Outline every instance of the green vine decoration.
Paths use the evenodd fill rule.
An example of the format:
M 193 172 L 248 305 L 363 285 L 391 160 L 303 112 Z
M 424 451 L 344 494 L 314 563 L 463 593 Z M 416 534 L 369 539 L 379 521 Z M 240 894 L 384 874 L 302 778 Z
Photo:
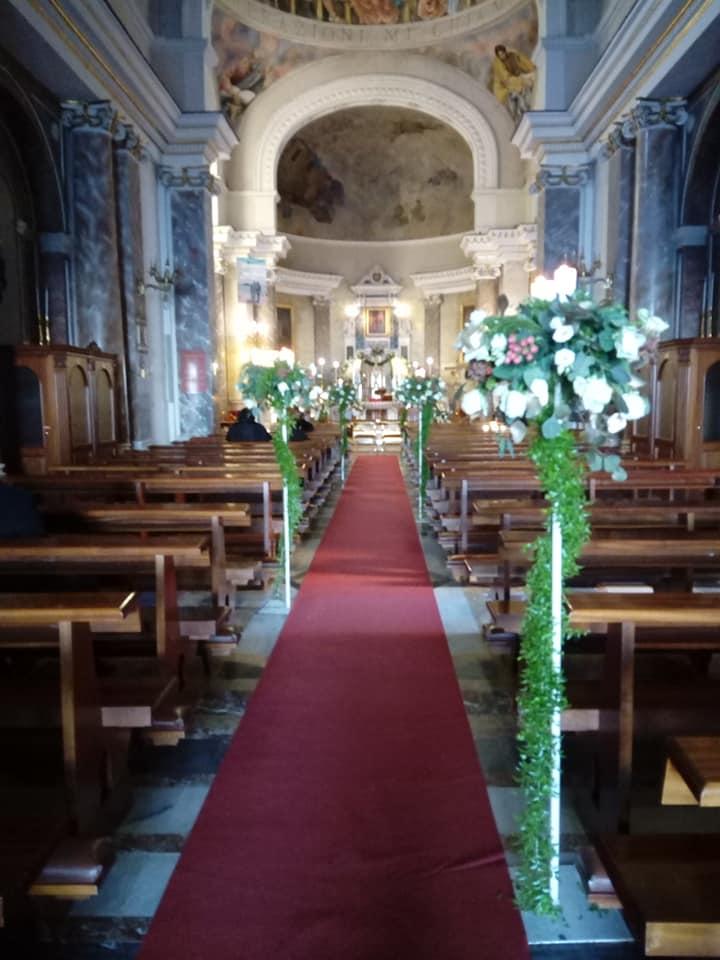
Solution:
M 420 462 L 421 452 L 421 442 L 427 445 L 430 426 L 434 421 L 436 413 L 435 406 L 431 403 L 422 404 L 420 411 L 420 424 L 421 430 L 418 431 L 417 441 L 416 462 Z M 424 503 L 430 474 L 430 470 L 427 456 L 422 456 L 422 463 L 421 474 L 419 478 L 420 488 L 420 495 L 422 503 Z
M 552 669 L 552 623 L 550 570 L 552 559 L 551 534 L 546 532 L 534 542 L 534 563 L 525 580 L 528 598 L 521 634 L 521 677 L 517 708 L 520 716 L 518 780 L 525 796 L 525 808 L 519 824 L 521 860 L 516 885 L 516 897 L 520 909 L 553 916 L 558 911 L 549 893 L 553 851 L 550 836 L 550 801 L 552 793 L 553 759 L 551 728 L 553 712 L 566 706 L 563 674 Z M 574 435 L 564 429 L 557 437 L 547 439 L 539 431 L 529 448 L 529 456 L 536 466 L 541 487 L 560 521 L 563 539 L 562 571 L 564 580 L 579 572 L 578 559 L 590 536 L 585 489 L 585 467 L 577 452 Z M 563 614 L 563 639 L 569 636 L 566 610 Z
M 279 422 L 272 435 L 272 439 L 275 455 L 283 481 L 287 485 L 288 497 L 288 514 L 290 537 L 292 543 L 302 517 L 302 484 L 295 457 L 287 442 L 283 438 L 282 422 Z M 284 568 L 284 544 L 281 537 L 278 561 L 281 573 L 277 580 L 278 587 L 282 585 L 282 572 Z M 288 417 L 283 419 L 287 427 L 287 435 L 291 436 L 296 420 Z

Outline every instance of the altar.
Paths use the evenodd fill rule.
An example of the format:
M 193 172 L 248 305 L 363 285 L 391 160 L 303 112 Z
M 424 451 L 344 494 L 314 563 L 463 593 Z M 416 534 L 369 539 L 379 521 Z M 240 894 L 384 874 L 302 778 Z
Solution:
M 394 400 L 390 399 L 368 399 L 363 402 L 365 420 L 380 420 L 397 421 L 399 418 L 399 406 Z

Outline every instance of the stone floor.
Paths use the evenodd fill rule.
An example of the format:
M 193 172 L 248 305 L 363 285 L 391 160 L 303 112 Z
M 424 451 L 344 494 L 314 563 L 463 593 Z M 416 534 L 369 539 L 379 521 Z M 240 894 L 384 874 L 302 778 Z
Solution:
M 2 959 L 40 957 L 49 960 L 124 960 L 135 955 L 229 742 L 242 717 L 285 619 L 284 605 L 274 596 L 252 591 L 241 594 L 236 621 L 243 634 L 233 655 L 213 661 L 212 677 L 190 719 L 188 737 L 176 747 L 153 747 L 134 744 L 131 761 L 134 791 L 133 806 L 112 838 L 116 860 L 97 897 L 66 907 L 45 910 L 36 943 L 0 941 Z M 444 555 L 427 529 L 421 538 L 462 693 L 500 833 L 505 843 L 511 868 L 515 861 L 512 845 L 522 798 L 513 783 L 515 761 L 512 665 L 508 654 L 488 647 L 479 630 L 485 619 L 486 591 L 457 585 L 449 578 Z M 569 803 L 563 805 L 561 887 L 563 919 L 553 922 L 528 915 L 524 918 L 534 957 L 567 960 L 626 960 L 639 956 L 619 913 L 588 908 L 575 867 L 575 850 L 583 839 L 582 828 Z M 337 490 L 293 558 L 293 587 L 297 589 L 309 565 L 338 494 Z

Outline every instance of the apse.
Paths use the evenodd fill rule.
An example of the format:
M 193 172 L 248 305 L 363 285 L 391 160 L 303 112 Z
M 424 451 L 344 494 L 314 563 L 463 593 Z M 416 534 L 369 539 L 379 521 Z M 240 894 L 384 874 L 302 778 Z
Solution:
M 278 230 L 287 234 L 314 238 L 359 241 L 402 241 L 459 234 L 473 229 L 471 194 L 474 185 L 471 149 L 454 129 L 427 114 L 401 108 L 367 106 L 338 111 L 310 123 L 295 134 L 285 146 L 278 165 Z

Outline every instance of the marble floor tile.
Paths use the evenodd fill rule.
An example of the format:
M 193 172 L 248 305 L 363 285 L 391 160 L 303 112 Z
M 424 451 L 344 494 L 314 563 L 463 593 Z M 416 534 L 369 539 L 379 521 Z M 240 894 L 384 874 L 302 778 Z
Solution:
M 170 787 L 139 787 L 134 790 L 131 809 L 118 828 L 119 834 L 176 834 L 187 835 L 192 828 L 209 790 L 209 784 L 184 784 Z
M 180 854 L 130 851 L 119 853 L 100 890 L 99 895 L 77 903 L 70 910 L 71 917 L 148 917 L 154 915 Z
M 575 867 L 571 865 L 561 865 L 559 873 L 560 899 L 562 915 L 558 920 L 524 913 L 523 919 L 530 944 L 549 944 L 593 942 L 600 943 L 632 941 L 632 937 L 619 911 L 613 910 L 602 910 L 589 906 L 580 878 Z

